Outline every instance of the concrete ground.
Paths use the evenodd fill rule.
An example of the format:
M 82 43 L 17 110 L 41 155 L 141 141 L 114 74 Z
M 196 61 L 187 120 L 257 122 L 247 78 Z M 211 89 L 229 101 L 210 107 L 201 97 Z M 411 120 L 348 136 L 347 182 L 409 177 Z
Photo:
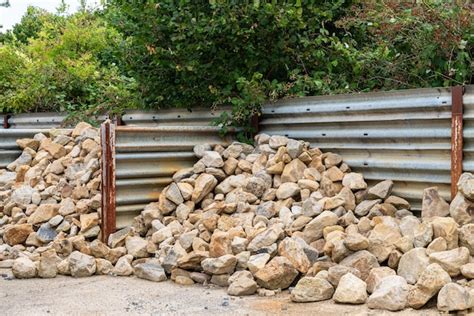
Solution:
M 274 297 L 261 297 L 257 296 L 239 297 L 228 296 L 225 289 L 213 286 L 194 285 L 190 286 L 181 286 L 169 281 L 156 283 L 132 277 L 97 276 L 78 279 L 62 276 L 52 279 L 35 279 L 21 280 L 11 279 L 11 273 L 6 270 L 0 270 L 0 315 L 12 316 L 17 315 L 129 315 L 299 315 L 370 315 L 374 316 L 383 315 L 421 315 L 426 316 L 439 315 L 437 311 L 433 308 L 416 311 L 410 309 L 397 313 L 367 309 L 366 305 L 342 305 L 329 301 L 310 303 L 292 303 L 289 298 L 288 290 Z

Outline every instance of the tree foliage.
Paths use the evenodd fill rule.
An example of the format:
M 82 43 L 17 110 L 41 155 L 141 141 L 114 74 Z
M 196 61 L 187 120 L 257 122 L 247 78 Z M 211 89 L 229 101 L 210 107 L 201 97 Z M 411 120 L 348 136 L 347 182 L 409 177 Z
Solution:
M 64 111 L 79 119 L 86 119 L 93 115 L 108 112 L 121 112 L 124 108 L 137 106 L 136 82 L 133 78 L 125 76 L 114 63 L 119 60 L 120 48 L 124 41 L 120 33 L 108 25 L 106 21 L 89 12 L 82 12 L 66 17 L 48 13 L 42 10 L 30 8 L 21 23 L 3 38 L 4 43 L 0 49 L 0 108 L 3 112 Z
M 244 127 L 244 134 L 250 132 L 249 118 L 258 114 L 263 103 L 285 97 L 464 84 L 472 82 L 473 32 L 472 5 L 465 1 L 426 0 L 422 1 L 392 0 L 298 0 L 294 1 L 178 0 L 106 0 L 103 8 L 94 12 L 84 10 L 74 15 L 54 14 L 32 8 L 13 30 L 1 36 L 0 59 L 0 108 L 4 111 L 65 110 L 86 115 L 108 111 L 119 112 L 126 108 L 153 108 L 178 107 L 190 109 L 197 106 L 215 107 L 230 104 L 232 111 L 223 115 L 217 123 L 225 130 L 232 126 Z
M 473 33 L 470 7 L 461 3 L 433 0 L 416 3 L 412 1 L 333 1 L 317 0 L 279 2 L 273 1 L 211 1 L 195 0 L 133 1 L 109 0 L 107 8 L 107 17 L 130 40 L 124 65 L 137 78 L 148 107 L 180 107 L 232 105 L 232 117 L 226 114 L 220 122 L 225 127 L 229 125 L 245 126 L 249 117 L 257 113 L 261 104 L 265 101 L 285 97 L 434 86 L 446 86 L 471 82 Z

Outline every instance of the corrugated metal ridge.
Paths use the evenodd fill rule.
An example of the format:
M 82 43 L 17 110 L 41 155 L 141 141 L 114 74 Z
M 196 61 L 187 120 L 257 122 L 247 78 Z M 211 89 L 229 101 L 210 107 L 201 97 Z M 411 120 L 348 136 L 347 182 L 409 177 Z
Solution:
M 374 113 L 373 111 L 368 111 L 354 115 L 353 113 L 347 112 L 337 115 L 327 112 L 326 113 L 317 111 L 317 109 L 312 109 L 312 112 L 308 112 L 292 114 L 292 117 L 286 117 L 288 113 L 277 115 L 271 114 L 263 117 L 260 124 L 264 125 L 281 124 L 292 124 L 333 123 L 341 122 L 343 120 L 347 122 L 364 122 L 397 121 L 404 121 L 408 117 L 422 121 L 436 119 L 447 119 L 451 117 L 450 109 L 442 107 L 438 112 L 428 112 L 416 111 L 410 112 L 404 111 L 394 112 L 387 116 L 387 111 L 382 111 Z M 278 122 L 273 119 L 278 118 Z
M 116 161 L 125 160 L 159 160 L 157 159 L 170 160 L 180 158 L 195 158 L 194 154 L 191 152 L 153 152 L 149 153 L 120 153 L 116 155 Z
M 267 114 L 298 113 L 307 112 L 307 106 L 313 105 L 318 107 L 318 112 L 322 113 L 329 112 L 360 111 L 390 109 L 402 109 L 435 108 L 439 106 L 449 106 L 451 102 L 450 88 L 423 88 L 421 89 L 413 89 L 353 94 L 329 95 L 315 96 L 299 98 L 284 99 L 273 103 L 266 104 L 263 108 L 263 115 Z M 403 101 L 411 101 L 406 103 Z
M 144 111 L 134 110 L 126 111 L 122 117 L 122 120 L 127 121 L 153 121 L 157 122 L 181 119 L 182 120 L 207 120 L 215 118 L 219 116 L 222 112 L 227 111 L 232 109 L 228 108 L 221 108 L 214 110 L 207 108 L 197 108 L 189 110 L 183 109 L 165 109 L 157 111 Z
M 220 130 L 220 128 L 216 126 L 169 126 L 147 127 L 123 126 L 117 126 L 117 132 L 132 133 L 140 132 L 143 133 L 152 133 L 159 132 L 168 133 L 185 132 L 204 133 L 215 132 Z

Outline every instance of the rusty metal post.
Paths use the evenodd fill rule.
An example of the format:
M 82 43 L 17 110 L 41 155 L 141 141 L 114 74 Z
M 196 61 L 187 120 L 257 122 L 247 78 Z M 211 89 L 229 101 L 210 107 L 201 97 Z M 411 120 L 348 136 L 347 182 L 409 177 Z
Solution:
M 10 126 L 8 121 L 10 117 L 10 115 L 4 115 L 3 123 L 3 127 L 4 129 L 8 129 Z
M 102 197 L 101 208 L 101 221 L 102 241 L 106 243 L 110 234 L 116 231 L 116 198 L 115 175 L 115 125 L 110 122 L 110 120 L 108 120 L 101 124 L 101 173 L 101 193 Z
M 463 86 L 456 86 L 452 88 L 452 109 L 451 132 L 451 198 L 453 199 L 457 192 L 457 183 L 462 173 L 463 151 Z
M 260 116 L 259 114 L 255 114 L 251 117 L 250 122 L 251 126 L 253 130 L 253 136 L 257 135 L 259 131 L 259 126 Z

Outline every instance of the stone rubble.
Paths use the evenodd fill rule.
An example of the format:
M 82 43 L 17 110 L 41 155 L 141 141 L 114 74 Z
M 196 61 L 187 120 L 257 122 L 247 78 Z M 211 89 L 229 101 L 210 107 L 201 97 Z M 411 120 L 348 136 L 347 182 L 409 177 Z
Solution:
M 410 203 L 395 194 L 393 181 L 387 180 L 369 186 L 362 173 L 354 173 L 339 154 L 324 153 L 304 142 L 282 136 L 256 135 L 254 146 L 236 142 L 228 146 L 196 145 L 193 152 L 199 159 L 193 167 L 175 172 L 172 183 L 162 190 L 159 200 L 147 205 L 131 226 L 111 234 L 106 245 L 100 241 L 100 197 L 99 142 L 97 130 L 82 122 L 72 132 L 53 130 L 48 137 L 40 133 L 32 139 L 17 140 L 24 153 L 0 173 L 0 236 L 0 262 L 11 268 L 16 278 L 51 277 L 61 274 L 79 277 L 101 274 L 116 276 L 136 276 L 156 283 L 169 279 L 183 286 L 198 283 L 227 287 L 228 295 L 240 296 L 256 294 L 270 296 L 289 288 L 292 302 L 314 302 L 331 299 L 344 304 L 367 304 L 369 308 L 396 311 L 409 307 L 419 309 L 436 296 L 438 310 L 445 312 L 473 309 L 474 305 L 474 176 L 465 172 L 460 179 L 456 198 L 449 204 L 440 196 L 436 187 L 427 188 L 423 195 L 421 219 L 410 212 Z

